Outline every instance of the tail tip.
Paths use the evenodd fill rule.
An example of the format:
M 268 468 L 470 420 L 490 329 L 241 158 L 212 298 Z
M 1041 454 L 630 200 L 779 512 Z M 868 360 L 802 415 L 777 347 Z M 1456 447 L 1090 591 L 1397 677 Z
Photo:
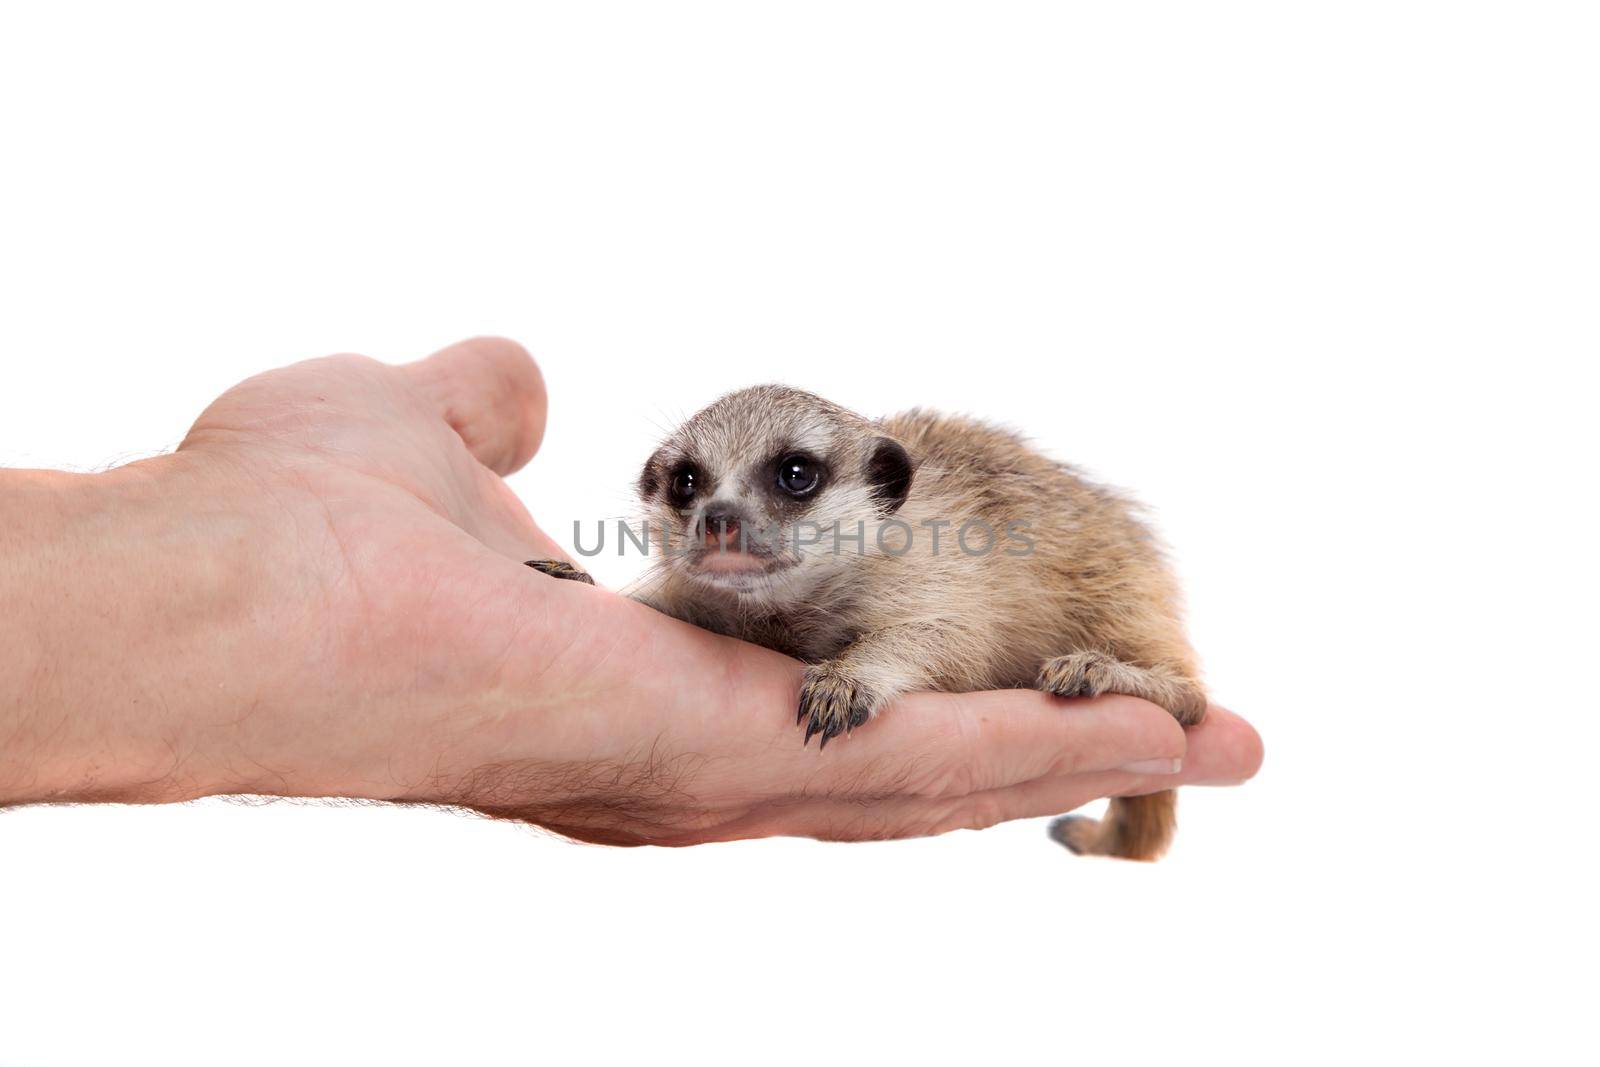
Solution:
M 1085 855 L 1090 853 L 1092 842 L 1098 831 L 1098 821 L 1084 816 L 1068 815 L 1053 820 L 1049 826 L 1049 836 L 1075 855 Z

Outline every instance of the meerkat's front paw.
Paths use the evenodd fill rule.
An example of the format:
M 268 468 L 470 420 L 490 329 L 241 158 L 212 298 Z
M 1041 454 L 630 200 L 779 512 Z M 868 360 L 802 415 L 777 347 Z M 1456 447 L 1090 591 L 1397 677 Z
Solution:
M 865 723 L 886 701 L 853 672 L 836 664 L 824 663 L 808 668 L 801 690 L 797 720 L 806 724 L 804 744 L 815 734 L 821 734 L 820 750 L 830 739 Z
M 552 577 L 560 579 L 575 580 L 591 585 L 595 584 L 592 576 L 569 563 L 559 560 L 527 560 L 525 565 Z

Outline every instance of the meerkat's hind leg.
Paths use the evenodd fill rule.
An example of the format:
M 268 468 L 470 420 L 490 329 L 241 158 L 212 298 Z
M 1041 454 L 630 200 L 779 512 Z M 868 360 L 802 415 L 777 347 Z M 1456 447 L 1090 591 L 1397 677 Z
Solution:
M 1163 707 L 1185 726 L 1201 722 L 1206 710 L 1205 692 L 1197 681 L 1171 667 L 1138 667 L 1102 652 L 1086 651 L 1057 656 L 1045 662 L 1039 673 L 1038 688 L 1063 697 L 1092 696 L 1111 693 L 1139 697 Z M 1169 845 L 1176 828 L 1176 792 L 1166 790 L 1152 794 L 1112 798 L 1105 818 L 1099 820 L 1070 814 L 1052 822 L 1050 836 L 1076 854 L 1099 855 L 1146 861 L 1157 859 Z
M 1085 651 L 1058 656 L 1046 661 L 1040 670 L 1037 685 L 1040 690 L 1064 697 L 1095 696 L 1109 693 L 1139 697 L 1163 707 L 1185 726 L 1197 724 L 1204 717 L 1206 702 L 1204 690 L 1198 682 L 1170 668 L 1133 666 L 1103 652 Z
M 587 584 L 594 585 L 594 580 L 591 575 L 567 562 L 559 560 L 527 560 L 525 565 L 553 578 L 580 581 Z

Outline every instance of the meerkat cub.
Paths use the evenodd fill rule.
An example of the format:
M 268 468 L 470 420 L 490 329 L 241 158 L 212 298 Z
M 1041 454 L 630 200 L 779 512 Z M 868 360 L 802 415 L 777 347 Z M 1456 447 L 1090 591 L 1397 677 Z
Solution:
M 1064 697 L 1125 694 L 1155 702 L 1186 726 L 1201 721 L 1207 702 L 1180 620 L 1178 587 L 1155 541 L 1126 499 L 1046 457 L 1010 432 L 969 419 L 917 410 L 873 421 L 798 389 L 766 384 L 726 395 L 689 419 L 647 460 L 637 486 L 660 550 L 636 598 L 680 619 L 789 654 L 808 663 L 797 708 L 805 742 L 818 735 L 819 746 L 867 722 L 897 696 L 912 690 L 964 691 L 1032 687 Z M 1069 816 L 1054 822 L 1051 835 L 1074 852 L 1150 860 L 1166 849 L 1175 828 L 1175 793 L 1114 798 L 1103 821 Z M 559 577 L 588 577 L 569 565 L 536 560 L 529 564 Z

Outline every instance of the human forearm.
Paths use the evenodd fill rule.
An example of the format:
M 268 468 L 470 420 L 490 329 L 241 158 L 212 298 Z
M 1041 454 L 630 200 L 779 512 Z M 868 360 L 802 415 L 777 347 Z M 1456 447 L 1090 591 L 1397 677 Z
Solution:
M 205 499 L 201 476 L 184 457 L 170 456 L 94 475 L 44 471 L 0 471 L 0 718 L 0 802 L 181 799 L 227 788 L 216 761 L 200 749 L 203 715 L 237 716 L 250 695 L 227 681 L 224 652 L 239 636 L 245 584 L 217 549 L 229 543 L 226 514 L 197 515 L 177 501 Z M 230 538 L 244 550 L 245 533 L 241 528 Z

